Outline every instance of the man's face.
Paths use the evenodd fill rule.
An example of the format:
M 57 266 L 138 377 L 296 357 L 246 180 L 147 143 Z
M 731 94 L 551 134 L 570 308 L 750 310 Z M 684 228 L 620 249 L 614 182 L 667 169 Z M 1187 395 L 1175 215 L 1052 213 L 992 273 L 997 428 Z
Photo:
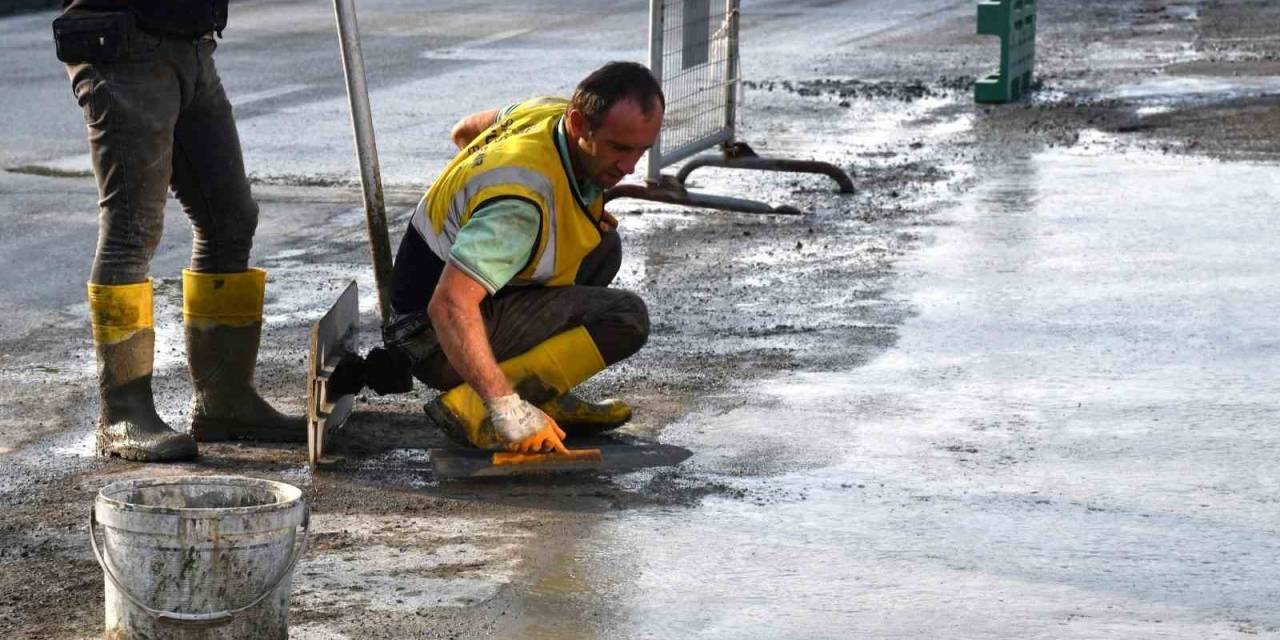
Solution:
M 636 101 L 625 99 L 617 102 L 606 115 L 604 122 L 593 130 L 583 113 L 570 109 L 567 128 L 578 152 L 578 159 L 585 174 L 577 177 L 590 179 L 603 188 L 610 188 L 634 171 L 640 157 L 655 143 L 661 127 L 662 107 L 656 103 L 647 117 Z

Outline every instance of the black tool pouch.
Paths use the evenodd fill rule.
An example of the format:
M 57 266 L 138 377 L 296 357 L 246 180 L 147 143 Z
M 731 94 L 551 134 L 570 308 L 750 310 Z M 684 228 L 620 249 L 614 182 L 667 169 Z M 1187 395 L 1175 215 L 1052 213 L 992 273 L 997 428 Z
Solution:
M 128 51 L 129 36 L 134 24 L 134 16 L 126 11 L 111 12 L 74 12 L 60 16 L 52 22 L 57 58 L 67 64 L 113 62 L 125 57 Z

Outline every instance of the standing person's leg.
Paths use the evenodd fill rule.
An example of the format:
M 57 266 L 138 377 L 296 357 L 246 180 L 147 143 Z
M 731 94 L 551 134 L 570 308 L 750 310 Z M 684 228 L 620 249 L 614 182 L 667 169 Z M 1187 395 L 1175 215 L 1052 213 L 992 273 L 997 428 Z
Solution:
M 173 431 L 156 415 L 151 386 L 155 337 L 152 310 L 152 285 L 147 272 L 162 232 L 173 132 L 181 95 L 178 74 L 163 60 L 165 49 L 160 38 L 134 30 L 130 52 L 118 62 L 69 64 L 67 68 L 75 95 L 84 112 L 93 166 L 99 189 L 99 239 L 88 286 L 88 293 L 98 371 L 100 405 L 96 439 L 98 454 L 142 461 L 181 460 L 196 456 L 197 448 L 190 436 Z
M 266 271 L 247 268 L 258 217 L 258 207 L 250 191 L 231 107 L 217 73 L 212 55 L 217 43 L 210 36 L 188 46 L 198 68 L 191 99 L 178 118 L 174 144 L 172 186 L 193 226 L 192 266 L 183 272 L 184 314 L 189 365 L 194 388 L 191 434 L 200 442 L 239 439 L 274 441 L 303 441 L 306 436 L 304 419 L 282 415 L 261 398 L 252 384 L 261 334 Z

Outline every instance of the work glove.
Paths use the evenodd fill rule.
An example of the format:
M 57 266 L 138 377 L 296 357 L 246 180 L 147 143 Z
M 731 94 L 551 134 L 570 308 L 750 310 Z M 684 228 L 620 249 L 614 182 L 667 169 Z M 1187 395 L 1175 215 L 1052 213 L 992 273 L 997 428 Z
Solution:
M 525 453 L 547 452 L 554 451 L 567 454 L 568 452 L 562 441 L 565 435 L 556 422 L 539 409 L 521 398 L 517 393 L 486 400 L 485 404 L 496 434 L 509 450 Z

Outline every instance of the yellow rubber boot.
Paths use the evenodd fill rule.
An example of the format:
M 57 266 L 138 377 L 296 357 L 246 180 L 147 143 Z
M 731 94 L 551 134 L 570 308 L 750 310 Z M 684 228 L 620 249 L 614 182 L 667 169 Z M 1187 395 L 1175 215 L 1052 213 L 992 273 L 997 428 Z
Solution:
M 510 383 L 524 399 L 535 405 L 546 404 L 605 368 L 605 361 L 585 327 L 578 327 L 553 336 L 529 351 L 500 363 L 500 368 Z M 426 414 L 448 435 L 459 444 L 486 449 L 501 449 L 507 444 L 498 438 L 487 418 L 487 413 L 483 400 L 468 384 L 462 384 L 444 393 L 425 407 Z
M 238 273 L 216 274 L 183 270 L 184 315 L 189 366 L 194 388 L 191 434 L 199 441 L 248 440 L 279 442 L 302 442 L 307 438 L 304 418 L 283 415 L 262 399 L 254 387 L 253 380 L 261 333 L 266 272 L 260 268 Z
M 96 436 L 98 454 L 145 462 L 175 461 L 194 458 L 197 454 L 197 444 L 189 435 L 172 430 L 156 413 L 151 386 L 154 350 L 154 331 L 152 297 L 152 281 L 123 285 L 88 284 L 88 297 L 98 368 L 100 407 Z
M 580 437 L 594 435 L 615 429 L 630 421 L 632 414 L 630 406 L 621 400 L 612 398 L 594 402 L 586 401 L 571 390 L 558 397 L 540 405 L 541 409 L 557 422 L 567 435 Z

